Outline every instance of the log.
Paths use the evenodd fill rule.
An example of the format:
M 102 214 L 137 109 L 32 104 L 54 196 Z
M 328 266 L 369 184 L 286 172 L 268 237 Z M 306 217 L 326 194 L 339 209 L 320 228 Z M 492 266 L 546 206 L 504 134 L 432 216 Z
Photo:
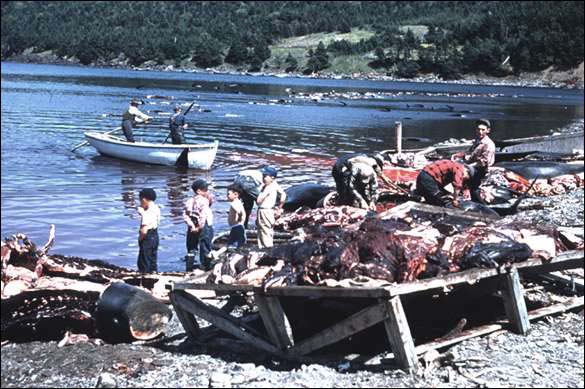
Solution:
M 502 293 L 506 314 L 512 327 L 515 332 L 524 335 L 527 333 L 530 328 L 530 324 L 521 284 L 519 278 L 518 271 L 515 269 L 511 269 L 511 271 L 503 276 L 504 282 L 504 286 Z
M 168 306 L 156 299 L 149 293 L 139 288 L 121 282 L 117 282 L 110 285 L 102 294 L 97 304 L 95 315 L 97 329 L 103 339 L 112 342 L 123 342 L 131 340 L 152 340 L 161 334 L 173 314 Z

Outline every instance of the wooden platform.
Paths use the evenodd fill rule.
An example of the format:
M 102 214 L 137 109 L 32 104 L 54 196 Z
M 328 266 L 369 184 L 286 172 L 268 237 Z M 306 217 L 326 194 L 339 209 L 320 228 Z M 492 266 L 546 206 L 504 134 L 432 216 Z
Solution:
M 512 265 L 505 269 L 472 269 L 439 277 L 407 283 L 374 288 L 358 287 L 333 287 L 299 286 L 262 288 L 246 285 L 203 284 L 190 282 L 178 282 L 171 285 L 171 300 L 182 324 L 190 337 L 197 337 L 199 330 L 195 315 L 256 348 L 284 358 L 302 356 L 349 337 L 378 323 L 383 322 L 394 357 L 399 366 L 409 371 L 417 369 L 418 355 L 430 350 L 450 345 L 463 340 L 495 331 L 506 325 L 519 334 L 524 334 L 530 329 L 530 320 L 569 309 L 584 306 L 583 296 L 575 297 L 567 302 L 528 312 L 526 306 L 520 281 L 520 274 L 542 274 L 584 266 L 584 251 L 568 251 L 547 262 L 539 259 L 532 259 Z M 415 346 L 401 300 L 401 296 L 436 289 L 449 289 L 491 278 L 501 292 L 508 322 L 490 325 L 464 331 L 457 337 Z M 295 341 L 286 315 L 281 305 L 280 298 L 289 296 L 312 298 L 360 298 L 372 300 L 373 304 L 327 328 L 299 342 Z M 253 296 L 266 330 L 266 336 L 229 314 L 229 309 L 222 310 L 207 304 L 190 294 L 187 290 L 212 290 L 225 294 L 249 293 Z

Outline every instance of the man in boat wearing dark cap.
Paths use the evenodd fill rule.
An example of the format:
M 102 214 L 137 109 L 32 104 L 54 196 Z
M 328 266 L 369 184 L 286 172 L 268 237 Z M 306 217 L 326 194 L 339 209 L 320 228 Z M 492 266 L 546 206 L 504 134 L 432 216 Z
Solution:
M 178 104 L 174 109 L 174 113 L 169 119 L 169 126 L 171 138 L 173 144 L 185 144 L 184 130 L 189 126 L 186 123 L 185 117 L 182 113 L 182 109 Z
M 473 144 L 467 152 L 460 152 L 453 155 L 453 160 L 461 159 L 466 163 L 475 168 L 475 173 L 471 178 L 471 184 L 470 188 L 472 201 L 484 203 L 480 196 L 480 192 L 479 188 L 481 181 L 486 175 L 489 168 L 494 164 L 496 148 L 494 142 L 490 139 L 489 134 L 491 130 L 491 124 L 489 120 L 485 119 L 480 119 L 475 122 L 476 126 L 476 137 Z
M 127 141 L 130 142 L 135 142 L 133 134 L 133 129 L 134 123 L 145 122 L 152 119 L 151 117 L 141 112 L 137 107 L 139 103 L 136 99 L 131 100 L 128 108 L 123 114 L 122 128 Z

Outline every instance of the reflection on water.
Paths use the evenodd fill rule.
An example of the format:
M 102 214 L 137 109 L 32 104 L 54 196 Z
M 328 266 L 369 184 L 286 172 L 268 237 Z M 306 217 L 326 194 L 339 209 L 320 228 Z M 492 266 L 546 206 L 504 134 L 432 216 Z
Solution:
M 46 239 L 49 223 L 57 224 L 57 240 L 53 251 L 62 254 L 105 259 L 119 265 L 134 267 L 137 255 L 138 193 L 144 187 L 154 187 L 162 214 L 160 229 L 159 270 L 182 270 L 180 259 L 184 254 L 185 226 L 182 220 L 183 203 L 192 195 L 190 185 L 198 177 L 208 179 L 214 197 L 215 231 L 228 230 L 226 189 L 238 171 L 270 164 L 280 167 L 279 182 L 284 186 L 310 181 L 332 185 L 330 168 L 336 156 L 348 151 L 373 151 L 390 147 L 394 142 L 392 129 L 396 120 L 402 120 L 406 147 L 422 147 L 440 139 L 473 137 L 473 120 L 485 116 L 494 122 L 493 138 L 519 137 L 545 133 L 583 116 L 583 92 L 536 88 L 520 88 L 312 79 L 150 72 L 2 63 L 2 165 L 1 228 L 4 235 L 23 231 L 40 243 Z M 89 130 L 108 131 L 119 126 L 121 113 L 133 97 L 146 101 L 140 109 L 155 117 L 154 125 L 136 128 L 136 137 L 152 141 L 162 141 L 167 135 L 168 114 L 174 104 L 196 102 L 197 106 L 187 117 L 190 127 L 185 133 L 190 142 L 221 141 L 213 169 L 207 172 L 141 164 L 100 156 L 89 146 L 71 154 L 70 148 L 83 140 L 83 132 Z M 290 93 L 332 92 L 362 92 L 361 97 L 353 99 L 339 97 L 318 101 L 296 98 Z M 148 99 L 147 95 L 169 96 L 173 99 Z M 372 91 L 385 93 L 376 97 L 365 96 Z

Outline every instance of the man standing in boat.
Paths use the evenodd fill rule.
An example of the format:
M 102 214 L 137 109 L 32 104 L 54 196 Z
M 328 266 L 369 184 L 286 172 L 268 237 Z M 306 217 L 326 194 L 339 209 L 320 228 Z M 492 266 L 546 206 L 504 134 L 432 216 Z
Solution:
M 133 129 L 134 123 L 145 122 L 152 119 L 151 117 L 141 112 L 137 107 L 139 103 L 139 101 L 132 99 L 128 108 L 123 114 L 122 128 L 127 141 L 130 142 L 135 142 L 133 134 Z
M 453 155 L 452 160 L 461 159 L 469 165 L 475 168 L 475 173 L 471 179 L 470 185 L 471 199 L 477 202 L 484 203 L 480 196 L 480 192 L 479 188 L 481 181 L 486 175 L 488 170 L 495 162 L 495 154 L 496 150 L 495 145 L 488 135 L 491 130 L 491 124 L 489 120 L 485 119 L 480 119 L 476 121 L 476 137 L 474 142 L 467 152 L 460 152 Z
M 174 114 L 170 117 L 169 122 L 169 126 L 171 138 L 173 144 L 185 144 L 184 130 L 189 126 L 186 123 L 185 117 L 182 113 L 182 109 L 178 104 L 174 109 Z

